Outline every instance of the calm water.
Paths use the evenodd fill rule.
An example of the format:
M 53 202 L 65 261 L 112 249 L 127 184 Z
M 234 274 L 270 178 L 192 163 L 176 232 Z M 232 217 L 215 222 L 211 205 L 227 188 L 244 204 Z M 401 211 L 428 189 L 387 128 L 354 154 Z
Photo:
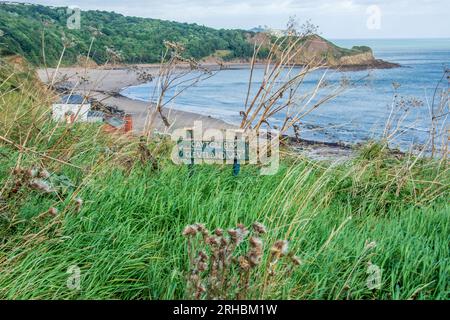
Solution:
M 303 120 L 302 138 L 324 141 L 355 143 L 379 136 L 384 128 L 385 121 L 393 95 L 393 81 L 402 85 L 398 90 L 400 95 L 406 97 L 414 97 L 424 102 L 432 99 L 435 86 L 442 76 L 444 68 L 450 66 L 450 39 L 428 40 L 334 40 L 336 44 L 345 47 L 356 45 L 367 45 L 373 48 L 376 57 L 384 60 L 401 64 L 402 68 L 371 71 L 369 78 L 315 111 Z M 176 99 L 173 108 L 195 112 L 222 119 L 231 123 L 240 123 L 239 111 L 243 109 L 249 75 L 249 70 L 226 70 L 190 89 Z M 414 108 L 404 125 L 405 133 L 396 139 L 399 146 L 405 147 L 413 143 L 423 143 L 428 140 L 429 114 L 426 106 Z M 125 89 L 122 94 L 131 98 L 148 101 L 153 91 L 152 83 Z M 369 71 L 347 72 L 327 71 L 327 82 L 336 84 L 343 76 L 356 80 L 366 75 Z M 312 88 L 324 71 L 320 71 L 310 76 L 306 81 L 305 89 Z M 258 70 L 254 79 L 261 79 L 263 70 Z M 272 120 L 275 123 L 283 121 L 281 116 Z

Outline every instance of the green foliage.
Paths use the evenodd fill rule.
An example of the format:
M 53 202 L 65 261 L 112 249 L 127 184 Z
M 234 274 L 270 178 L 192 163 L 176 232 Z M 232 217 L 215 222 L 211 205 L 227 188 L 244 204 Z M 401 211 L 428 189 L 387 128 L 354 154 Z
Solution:
M 82 11 L 81 16 L 81 30 L 69 30 L 66 25 L 69 15 L 66 8 L 53 8 L 39 5 L 9 4 L 0 5 L 0 29 L 4 35 L 0 38 L 0 54 L 19 54 L 25 57 L 34 64 L 39 65 L 43 64 L 43 43 L 45 47 L 46 62 L 50 65 L 56 64 L 63 49 L 63 37 L 70 44 L 65 53 L 63 64 L 76 63 L 78 55 L 86 56 L 89 50 L 92 37 L 96 36 L 91 51 L 92 59 L 100 64 L 108 60 L 107 47 L 120 52 L 126 63 L 152 63 L 159 62 L 164 48 L 163 41 L 170 41 L 182 43 L 186 48 L 186 55 L 197 59 L 206 57 L 219 50 L 226 50 L 230 52 L 226 59 L 238 57 L 243 58 L 251 57 L 253 50 L 253 46 L 247 42 L 247 36 L 252 33 L 240 30 L 218 30 L 199 25 L 133 17 L 126 17 L 120 14 L 102 11 Z
M 199 222 L 210 228 L 228 228 L 240 223 L 249 225 L 256 221 L 263 223 L 269 231 L 264 238 L 266 246 L 280 239 L 289 240 L 291 249 L 303 262 L 287 274 L 279 268 L 275 270 L 270 286 L 265 286 L 266 270 L 257 269 L 250 283 L 249 298 L 291 299 L 450 299 L 450 255 L 448 241 L 450 230 L 449 190 L 450 178 L 447 161 L 389 156 L 380 145 L 374 143 L 362 148 L 354 160 L 337 165 L 311 161 L 301 157 L 283 159 L 280 170 L 275 176 L 260 176 L 256 166 L 243 166 L 240 176 L 233 177 L 230 166 L 196 166 L 191 174 L 186 166 L 176 166 L 169 161 L 170 145 L 156 140 L 148 146 L 159 160 L 159 169 L 155 172 L 150 164 L 139 161 L 137 138 L 108 136 L 95 124 L 61 125 L 48 120 L 49 92 L 36 87 L 33 75 L 11 76 L 11 68 L 0 71 L 0 83 L 8 83 L 10 89 L 3 92 L 0 101 L 0 183 L 2 187 L 0 203 L 0 299 L 178 299 L 186 297 L 186 273 L 189 267 L 186 241 L 182 236 L 184 226 Z M 19 165 L 25 169 L 36 167 L 44 168 L 57 177 L 69 180 L 74 187 L 58 193 L 43 192 L 19 181 L 14 169 Z M 380 289 L 370 289 L 367 285 L 369 262 L 382 270 Z M 79 266 L 81 273 L 80 291 L 67 288 L 70 266 Z M 76 205 L 77 198 L 84 200 L 82 205 Z
M 275 284 L 266 290 L 264 298 L 313 299 L 448 299 L 449 285 L 446 279 L 450 263 L 448 243 L 450 212 L 444 195 L 430 203 L 419 206 L 413 201 L 389 191 L 392 204 L 382 217 L 378 202 L 387 202 L 381 195 L 387 182 L 381 183 L 372 175 L 366 175 L 358 182 L 349 175 L 354 166 L 323 170 L 303 161 L 291 166 L 284 166 L 278 175 L 271 177 L 262 177 L 251 167 L 245 167 L 239 178 L 232 177 L 230 167 L 199 166 L 192 177 L 186 168 L 168 165 L 155 174 L 138 163 L 129 173 L 117 166 L 105 168 L 89 181 L 78 195 L 85 201 L 81 212 L 76 212 L 68 201 L 61 203 L 56 198 L 34 192 L 23 192 L 19 198 L 9 203 L 17 213 L 15 229 L 2 237 L 3 245 L 0 249 L 3 259 L 0 280 L 0 297 L 27 299 L 37 298 L 78 299 L 166 299 L 183 298 L 186 290 L 185 273 L 188 267 L 186 245 L 181 233 L 186 225 L 200 221 L 211 227 L 229 228 L 239 222 L 250 224 L 254 219 L 268 225 L 267 246 L 277 239 L 290 239 L 292 248 L 303 262 L 288 278 L 281 272 L 275 275 Z M 366 286 L 368 262 L 378 265 L 383 273 L 381 290 L 369 290 Z M 55 206 L 64 214 L 57 230 L 50 228 L 53 223 L 51 218 L 37 223 L 35 218 L 51 206 Z M 67 270 L 72 264 L 81 268 L 81 291 L 66 289 Z M 250 298 L 261 298 L 260 282 L 250 283 L 253 294 Z M 374 240 L 378 246 L 368 252 L 364 246 Z M 366 197 L 353 195 L 360 189 L 365 190 Z M 9 166 L 3 159 L 0 165 L 3 171 Z M 263 281 L 264 273 L 257 273 L 257 281 Z M 21 240 L 32 238 L 36 233 L 40 236 L 29 242 Z

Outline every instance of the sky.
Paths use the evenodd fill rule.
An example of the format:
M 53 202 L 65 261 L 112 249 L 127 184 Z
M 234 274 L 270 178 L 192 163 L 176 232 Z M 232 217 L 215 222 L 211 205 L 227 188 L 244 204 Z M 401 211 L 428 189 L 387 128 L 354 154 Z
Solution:
M 319 27 L 321 35 L 333 39 L 403 38 L 450 38 L 450 0 L 283 0 L 279 1 L 271 0 L 106 0 L 30 0 L 24 2 L 58 6 L 78 6 L 82 10 L 90 10 L 95 9 L 118 12 L 127 15 L 153 18 L 183 22 L 196 23 L 216 28 L 233 28 L 250 29 L 254 27 L 266 25 L 275 29 L 284 29 L 289 17 L 295 15 L 300 23 L 309 19 Z

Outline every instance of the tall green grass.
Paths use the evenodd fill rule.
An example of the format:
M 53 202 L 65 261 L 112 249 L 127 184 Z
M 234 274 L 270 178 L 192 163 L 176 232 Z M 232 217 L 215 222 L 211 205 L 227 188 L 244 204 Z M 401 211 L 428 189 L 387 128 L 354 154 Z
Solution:
M 291 299 L 450 299 L 450 251 L 449 246 L 450 224 L 448 163 L 444 161 L 389 156 L 376 143 L 365 146 L 354 160 L 338 165 L 322 162 L 314 162 L 300 156 L 283 159 L 280 171 L 275 176 L 261 177 L 256 167 L 244 166 L 240 175 L 235 178 L 227 166 L 196 166 L 192 175 L 186 167 L 173 165 L 169 160 L 170 145 L 163 141 L 153 142 L 150 147 L 159 158 L 159 170 L 154 171 L 150 164 L 141 163 L 135 138 L 119 138 L 102 133 L 96 125 L 81 125 L 56 127 L 48 119 L 48 92 L 24 90 L 16 89 L 1 92 L 0 111 L 3 116 L 0 134 L 15 143 L 0 142 L 0 178 L 2 190 L 0 209 L 0 299 L 173 299 L 186 297 L 187 245 L 181 234 L 186 225 L 200 222 L 212 229 L 219 227 L 225 229 L 243 223 L 249 226 L 257 220 L 267 226 L 266 246 L 278 239 L 286 239 L 303 262 L 287 278 L 284 273 L 275 274 L 274 283 L 264 291 L 260 289 L 264 271 L 252 279 L 248 298 Z M 25 168 L 36 166 L 44 167 L 55 174 L 67 176 L 76 187 L 59 194 L 46 194 L 23 185 L 15 194 L 10 192 L 16 178 L 12 169 L 18 166 Z M 382 269 L 382 284 L 380 289 L 372 290 L 367 287 L 369 261 Z M 67 288 L 68 268 L 75 265 L 81 269 L 80 291 Z M 58 208 L 58 216 L 41 216 L 52 207 Z M 76 211 L 74 198 L 84 199 L 80 212 Z

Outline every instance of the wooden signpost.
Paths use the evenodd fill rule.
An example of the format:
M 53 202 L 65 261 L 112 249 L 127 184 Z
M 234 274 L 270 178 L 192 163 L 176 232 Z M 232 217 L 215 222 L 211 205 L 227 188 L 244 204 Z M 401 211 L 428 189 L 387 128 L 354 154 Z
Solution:
M 191 175 L 193 171 L 193 166 L 197 163 L 226 163 L 233 164 L 233 175 L 237 176 L 240 171 L 240 165 L 249 160 L 249 142 L 243 138 L 238 138 L 237 134 L 234 135 L 234 139 L 229 140 L 225 139 L 221 141 L 207 140 L 195 140 L 193 137 L 193 130 L 187 130 L 187 139 L 178 141 L 178 153 L 179 159 L 185 163 L 188 163 Z

